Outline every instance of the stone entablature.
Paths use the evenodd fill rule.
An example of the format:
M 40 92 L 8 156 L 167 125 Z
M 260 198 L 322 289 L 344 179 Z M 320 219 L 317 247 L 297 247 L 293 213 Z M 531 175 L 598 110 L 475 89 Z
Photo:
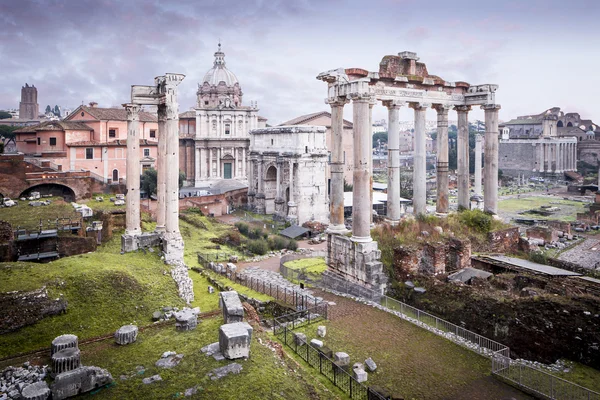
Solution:
M 276 127 L 259 129 L 250 131 L 251 138 L 248 204 L 259 213 L 274 214 L 276 218 L 285 219 L 298 224 L 313 220 L 325 223 L 329 223 L 329 201 L 327 197 L 327 188 L 326 171 L 328 156 L 325 140 L 326 127 L 316 126 L 280 126 Z

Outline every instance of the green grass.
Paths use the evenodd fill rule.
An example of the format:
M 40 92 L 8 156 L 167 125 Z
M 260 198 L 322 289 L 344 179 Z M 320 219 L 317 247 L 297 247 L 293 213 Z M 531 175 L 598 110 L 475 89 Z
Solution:
M 74 208 L 70 204 L 65 202 L 60 197 L 52 197 L 41 200 L 50 200 L 51 204 L 47 206 L 32 207 L 28 205 L 28 201 L 19 201 L 17 206 L 9 207 L 0 209 L 0 219 L 8 222 L 12 224 L 14 229 L 18 227 L 29 229 L 35 229 L 39 228 L 41 219 L 45 228 L 49 219 L 64 218 L 80 218 L 80 214 L 75 212 Z
M 99 211 L 126 210 L 126 205 L 119 206 L 115 206 L 114 203 L 110 201 L 110 197 L 115 198 L 116 194 L 94 194 L 91 199 L 85 200 L 78 202 L 80 204 L 85 204 L 91 208 L 94 212 Z M 96 201 L 97 196 L 103 198 L 103 201 Z
M 315 258 L 307 258 L 296 260 L 288 261 L 283 265 L 290 269 L 298 271 L 301 270 L 307 273 L 316 274 L 320 274 L 327 270 L 327 265 L 323 257 L 319 257 Z
M 518 218 L 529 217 L 537 219 L 543 219 L 569 221 L 576 221 L 576 213 L 581 213 L 585 211 L 586 204 L 581 202 L 569 200 L 565 200 L 559 197 L 551 196 L 526 196 L 528 197 L 514 198 L 500 200 L 498 208 L 500 213 L 507 214 L 514 218 Z M 548 216 L 544 216 L 535 214 L 518 214 L 532 209 L 537 209 L 545 205 L 553 206 L 560 208 L 560 210 Z
M 239 293 L 263 302 L 274 300 L 273 297 L 267 295 L 257 291 L 251 289 L 243 285 L 234 282 L 229 279 L 210 270 L 205 270 L 206 274 L 223 285 L 231 288 Z M 191 273 L 193 280 L 195 275 L 199 275 L 198 273 L 193 272 Z

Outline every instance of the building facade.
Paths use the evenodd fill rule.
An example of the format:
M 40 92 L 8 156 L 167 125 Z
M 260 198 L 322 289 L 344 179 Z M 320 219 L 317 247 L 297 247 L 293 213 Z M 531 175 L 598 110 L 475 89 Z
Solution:
M 211 181 L 226 179 L 247 180 L 247 163 L 250 141 L 249 130 L 266 127 L 266 119 L 259 116 L 257 104 L 252 101 L 249 107 L 242 104 L 243 93 L 239 82 L 235 74 L 226 68 L 224 54 L 219 43 L 218 51 L 214 54 L 215 58 L 213 67 L 204 75 L 203 82 L 198 85 L 196 107 L 179 115 L 180 153 L 180 169 L 185 172 L 187 185 L 199 187 L 210 185 Z
M 329 222 L 329 204 L 327 192 L 327 184 L 326 167 L 328 163 L 328 154 L 325 138 L 326 127 L 318 126 L 279 126 L 270 128 L 251 130 L 250 161 L 248 199 L 249 205 L 259 213 L 274 214 L 275 218 L 292 222 L 301 225 L 308 221 Z
M 39 105 L 37 101 L 37 89 L 34 85 L 30 86 L 26 83 L 26 84 L 21 90 L 21 101 L 19 105 L 19 115 L 20 119 L 37 119 L 39 115 Z
M 40 124 L 15 130 L 17 150 L 27 156 L 51 162 L 57 170 L 66 171 L 88 170 L 98 179 L 108 183 L 117 183 L 126 180 L 127 116 L 126 109 L 106 108 L 98 108 L 94 102 L 89 106 L 80 106 L 63 121 L 47 121 Z M 157 117 L 145 112 L 140 112 L 140 162 L 142 170 L 154 167 L 157 155 Z

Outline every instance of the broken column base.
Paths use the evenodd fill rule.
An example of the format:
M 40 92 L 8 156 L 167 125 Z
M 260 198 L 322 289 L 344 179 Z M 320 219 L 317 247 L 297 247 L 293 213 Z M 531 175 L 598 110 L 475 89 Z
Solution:
M 180 235 L 170 237 L 166 233 L 163 237 L 163 241 L 162 244 L 165 261 L 168 265 L 174 262 L 183 262 L 184 246 L 184 242 Z
M 379 261 L 381 257 L 381 252 L 376 241 L 364 242 L 357 242 L 346 236 L 328 234 L 328 248 L 327 263 L 331 271 L 343 278 L 358 284 L 363 285 L 372 290 L 384 294 L 388 279 L 383 268 L 383 264 Z
M 141 248 L 148 248 L 158 246 L 160 243 L 160 235 L 154 231 L 149 233 L 144 233 L 136 235 L 125 234 L 121 236 L 121 251 L 124 253 L 135 251 Z
M 224 357 L 228 359 L 247 358 L 249 357 L 251 339 L 253 328 L 246 322 L 236 322 L 238 323 L 223 324 L 219 330 L 219 348 Z

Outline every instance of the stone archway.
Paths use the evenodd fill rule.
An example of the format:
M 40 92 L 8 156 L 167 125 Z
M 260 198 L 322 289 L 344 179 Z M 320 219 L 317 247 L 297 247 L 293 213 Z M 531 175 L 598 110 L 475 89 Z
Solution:
M 557 127 L 563 127 L 563 122 L 559 120 L 557 123 Z
M 32 192 L 38 192 L 42 195 L 51 195 L 54 197 L 63 197 L 66 202 L 71 202 L 75 201 L 76 197 L 74 190 L 69 187 L 65 185 L 52 183 L 44 183 L 46 184 L 41 184 L 30 187 L 25 190 L 20 194 L 19 198 L 24 197 L 29 197 Z
M 266 214 L 273 214 L 275 211 L 275 200 L 277 193 L 277 167 L 272 164 L 267 166 L 264 179 L 264 184 L 265 204 Z

